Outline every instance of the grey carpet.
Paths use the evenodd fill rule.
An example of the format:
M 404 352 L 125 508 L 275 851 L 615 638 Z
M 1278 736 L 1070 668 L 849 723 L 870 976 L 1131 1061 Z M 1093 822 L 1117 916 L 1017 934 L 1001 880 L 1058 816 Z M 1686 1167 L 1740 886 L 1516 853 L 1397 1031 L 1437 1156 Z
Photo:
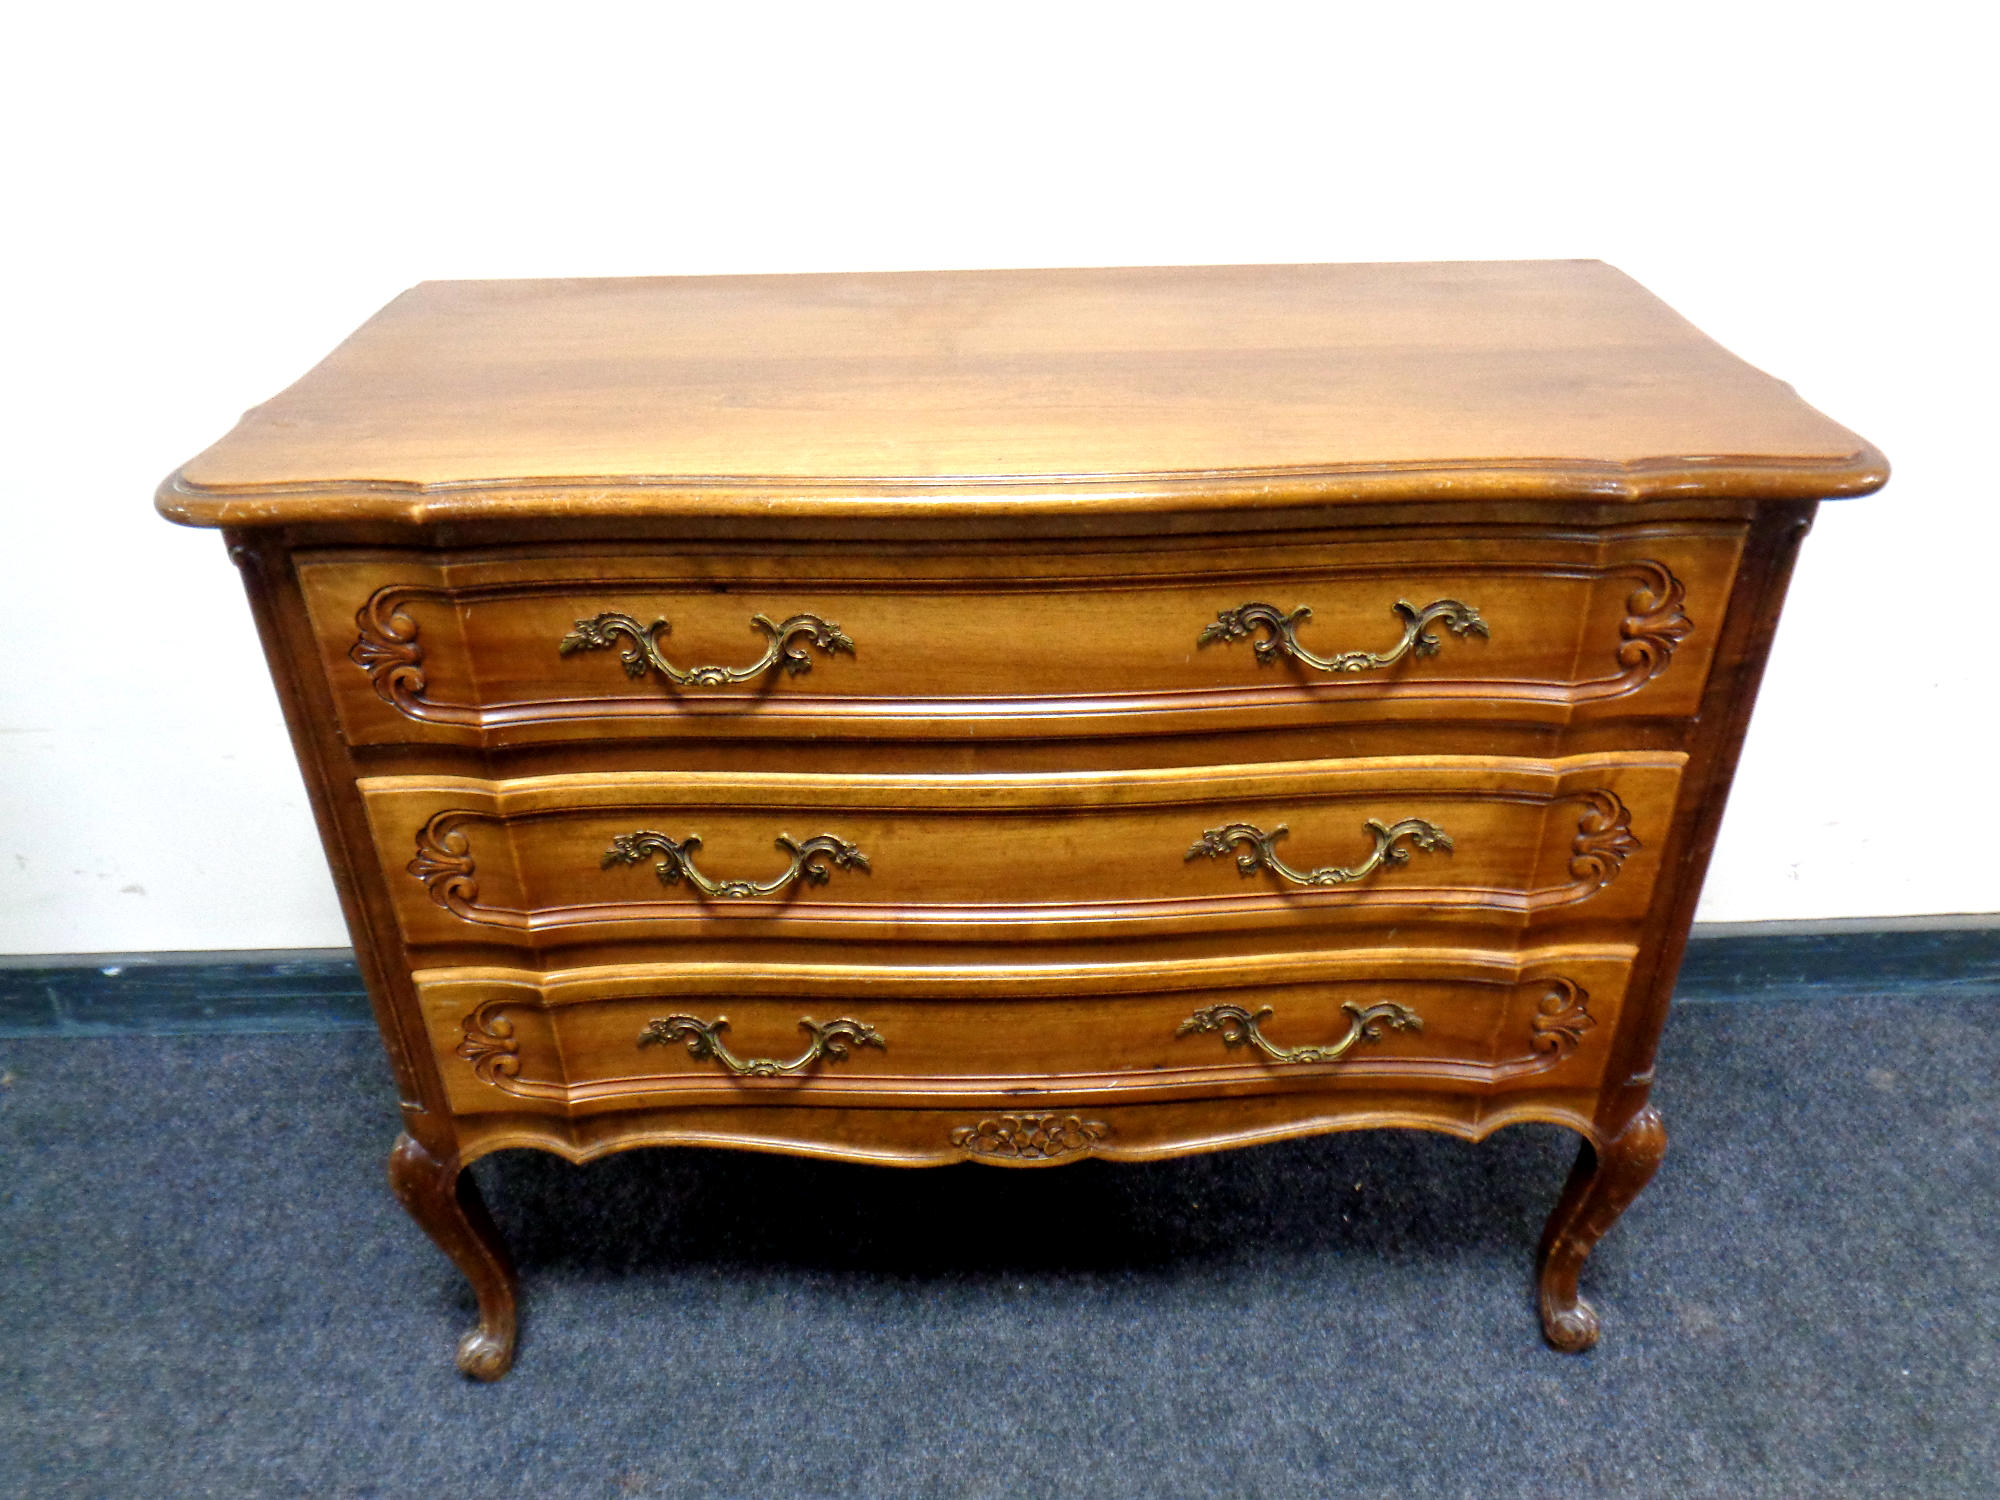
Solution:
M 1586 1270 L 1606 1341 L 1581 1359 L 1546 1352 L 1529 1306 L 1529 1256 L 1573 1149 L 1561 1131 L 1516 1128 L 1480 1146 L 1410 1133 L 1345 1135 L 1159 1165 L 901 1172 L 705 1152 L 636 1152 L 585 1169 L 512 1153 L 477 1168 L 523 1266 L 526 1322 L 517 1370 L 493 1388 L 463 1382 L 448 1359 L 471 1302 L 456 1274 L 393 1206 L 382 1172 L 395 1114 L 376 1040 L 365 1034 L 0 1041 L 0 1492 L 20 1496 L 1324 1496 L 1990 1496 L 2000 1489 L 2000 1182 L 1994 1149 L 2000 1005 L 1986 998 L 1852 999 L 1682 1006 L 1670 1027 L 1657 1094 L 1673 1138 L 1665 1168 Z

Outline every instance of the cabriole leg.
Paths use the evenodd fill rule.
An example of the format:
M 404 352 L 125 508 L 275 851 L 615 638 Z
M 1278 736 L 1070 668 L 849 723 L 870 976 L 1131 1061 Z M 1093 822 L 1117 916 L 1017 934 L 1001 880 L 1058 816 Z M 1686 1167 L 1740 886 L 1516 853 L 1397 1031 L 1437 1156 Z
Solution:
M 1578 1295 L 1579 1272 L 1595 1244 L 1613 1225 L 1653 1175 L 1663 1158 L 1667 1139 L 1659 1111 L 1648 1104 L 1600 1152 L 1586 1140 L 1545 1230 L 1539 1254 L 1539 1305 L 1547 1342 L 1561 1352 L 1580 1352 L 1596 1344 L 1601 1327 L 1594 1309 Z
M 397 1197 L 419 1226 L 454 1262 L 473 1284 L 479 1306 L 479 1324 L 459 1340 L 457 1364 L 466 1375 L 485 1381 L 497 1380 L 512 1366 L 517 1330 L 515 1273 L 510 1258 L 472 1178 L 457 1163 L 443 1164 L 407 1133 L 400 1135 L 389 1157 L 389 1178 Z

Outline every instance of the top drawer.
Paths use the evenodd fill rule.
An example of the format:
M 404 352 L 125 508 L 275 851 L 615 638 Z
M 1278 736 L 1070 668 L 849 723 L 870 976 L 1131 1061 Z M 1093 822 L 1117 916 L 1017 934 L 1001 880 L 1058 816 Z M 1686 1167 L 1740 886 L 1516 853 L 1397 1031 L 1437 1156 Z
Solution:
M 1722 522 L 1580 535 L 1552 530 L 1373 539 L 1348 535 L 1267 541 L 929 547 L 627 545 L 301 553 L 297 568 L 345 734 L 350 744 L 435 743 L 491 748 L 620 737 L 982 738 L 1203 732 L 1337 722 L 1450 719 L 1560 725 L 1592 715 L 1678 719 L 1696 711 L 1742 545 L 1742 527 Z

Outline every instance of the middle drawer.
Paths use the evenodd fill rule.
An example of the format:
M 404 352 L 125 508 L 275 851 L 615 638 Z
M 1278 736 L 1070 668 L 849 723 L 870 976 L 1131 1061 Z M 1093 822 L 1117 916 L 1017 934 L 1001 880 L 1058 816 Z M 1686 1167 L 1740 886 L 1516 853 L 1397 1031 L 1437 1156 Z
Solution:
M 413 949 L 503 945 L 530 950 L 583 943 L 818 940 L 1019 942 L 1431 920 L 1528 928 L 1544 917 L 1628 921 L 1645 913 L 1685 756 L 1634 751 L 1542 762 L 1454 757 L 1366 759 L 1059 776 L 781 775 L 739 773 L 561 775 L 501 781 L 453 777 L 369 777 L 359 782 L 402 933 Z

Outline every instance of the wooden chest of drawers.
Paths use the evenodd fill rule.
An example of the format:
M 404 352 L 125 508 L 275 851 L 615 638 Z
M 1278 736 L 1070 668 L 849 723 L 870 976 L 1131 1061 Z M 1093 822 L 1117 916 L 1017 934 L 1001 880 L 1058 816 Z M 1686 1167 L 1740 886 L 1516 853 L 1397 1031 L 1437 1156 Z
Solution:
M 1543 1241 L 1539 1296 L 1549 1341 L 1578 1350 L 1598 1328 L 1576 1285 L 1583 1259 L 1659 1162 L 1665 1137 L 1648 1099 L 1653 1051 L 1789 569 L 1818 500 L 1879 487 L 1882 458 L 1598 263 L 1539 263 L 426 284 L 161 488 L 170 518 L 225 528 L 249 589 L 404 1101 L 391 1182 L 479 1291 L 460 1366 L 492 1379 L 513 1359 L 514 1274 L 463 1166 L 493 1149 L 536 1146 L 579 1161 L 631 1145 L 705 1143 L 901 1164 L 1133 1161 L 1344 1128 L 1415 1125 L 1477 1138 L 1516 1120 L 1560 1122 L 1585 1142 Z

